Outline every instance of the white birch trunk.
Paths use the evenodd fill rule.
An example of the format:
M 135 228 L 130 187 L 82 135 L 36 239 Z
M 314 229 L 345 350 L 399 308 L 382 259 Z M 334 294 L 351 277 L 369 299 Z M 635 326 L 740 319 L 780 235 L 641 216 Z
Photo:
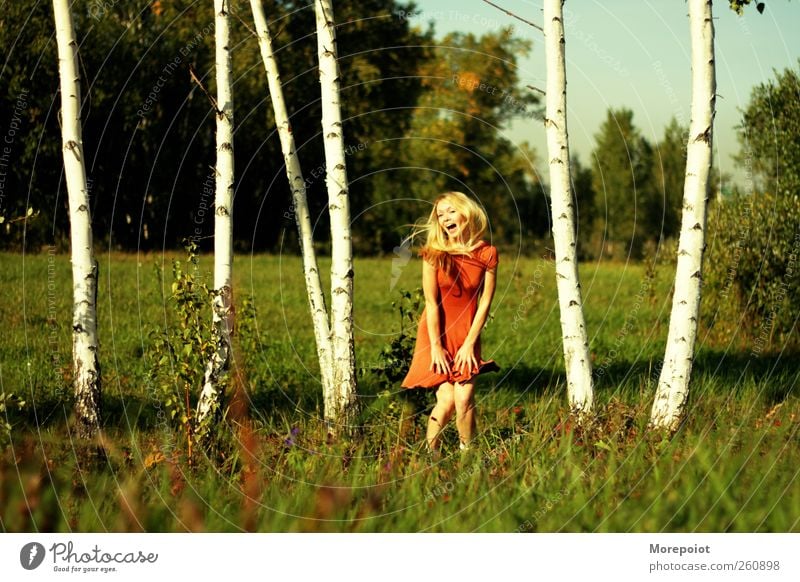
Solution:
M 708 182 L 712 158 L 712 134 L 716 92 L 713 19 L 711 0 L 689 0 L 689 20 L 691 39 L 692 99 L 681 229 L 679 241 L 674 294 L 666 350 L 650 420 L 651 427 L 675 432 L 683 418 L 694 354 L 701 294 L 703 253 L 705 246 L 705 237 L 708 196 Z
M 234 176 L 232 68 L 230 50 L 229 16 L 230 0 L 214 0 L 215 20 L 215 62 L 217 93 L 216 132 L 216 157 L 215 225 L 213 327 L 214 354 L 207 364 L 197 409 L 196 426 L 200 427 L 208 415 L 220 406 L 223 395 L 221 383 L 229 367 L 231 355 L 231 336 L 233 328 L 232 281 L 232 231 Z
M 64 169 L 69 201 L 73 286 L 73 361 L 75 408 L 78 435 L 82 438 L 91 438 L 99 430 L 100 414 L 101 376 L 98 355 L 97 320 L 96 304 L 98 268 L 93 255 L 93 248 L 90 210 L 85 168 L 80 113 L 80 79 L 78 69 L 78 47 L 68 0 L 53 0 L 59 63 L 60 88 L 62 101 L 61 117 Z
M 310 311 L 312 317 L 323 389 L 323 394 L 333 394 L 333 386 L 331 382 L 332 370 L 332 353 L 329 320 L 322 289 L 319 270 L 313 246 L 312 229 L 310 215 L 308 208 L 305 183 L 288 116 L 276 61 L 273 52 L 271 39 L 261 0 L 250 0 L 254 21 L 268 81 L 271 99 L 285 163 L 286 173 L 292 193 L 294 213 L 299 235 L 299 239 Z
M 570 165 L 567 124 L 565 53 L 562 0 L 545 0 L 543 5 L 546 67 L 546 109 L 545 122 L 548 150 L 556 276 L 560 311 L 569 404 L 572 411 L 580 416 L 591 412 L 593 405 L 592 371 L 579 282 L 575 227 L 575 214 L 571 188 Z
M 332 245 L 331 284 L 332 377 L 333 392 L 324 396 L 326 420 L 330 431 L 337 433 L 342 425 L 349 432 L 349 422 L 354 419 L 357 405 L 353 329 L 353 268 L 350 224 L 349 197 L 340 106 L 340 84 L 332 4 L 330 0 L 315 0 L 316 21 L 321 92 L 322 126 L 326 164 L 326 185 L 328 190 Z

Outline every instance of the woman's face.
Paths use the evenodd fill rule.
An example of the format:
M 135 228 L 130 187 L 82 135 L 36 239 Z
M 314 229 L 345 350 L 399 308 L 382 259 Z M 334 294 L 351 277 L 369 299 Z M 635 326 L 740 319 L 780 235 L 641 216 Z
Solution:
M 452 205 L 446 199 L 437 203 L 436 213 L 438 222 L 440 226 L 444 231 L 449 239 L 458 242 L 462 242 L 462 236 L 464 235 L 467 224 L 466 217 L 462 214 Z

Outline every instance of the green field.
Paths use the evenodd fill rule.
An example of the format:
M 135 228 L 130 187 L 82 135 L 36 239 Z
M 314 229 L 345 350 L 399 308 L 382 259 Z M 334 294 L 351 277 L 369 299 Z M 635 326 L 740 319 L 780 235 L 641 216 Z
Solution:
M 498 288 L 490 321 L 482 337 L 484 356 L 497 360 L 503 371 L 482 378 L 477 390 L 479 446 L 463 455 L 458 451 L 455 426 L 448 426 L 441 459 L 433 462 L 423 450 L 425 411 L 421 409 L 410 431 L 400 432 L 398 386 L 383 386 L 373 373 L 361 377 L 364 431 L 361 439 L 328 443 L 320 421 L 322 400 L 300 261 L 294 256 L 237 256 L 236 304 L 251 295 L 257 314 L 256 343 L 244 357 L 246 418 L 225 428 L 220 451 L 188 461 L 182 434 L 157 419 L 158 397 L 148 380 L 150 331 L 171 321 L 171 261 L 179 255 L 100 255 L 99 322 L 103 379 L 103 453 L 70 437 L 71 274 L 69 256 L 0 254 L 0 283 L 6 299 L 0 303 L 0 392 L 13 393 L 27 401 L 22 412 L 10 405 L 4 419 L 11 425 L 0 461 L 0 526 L 3 531 L 423 531 L 538 532 L 800 531 L 798 484 L 800 408 L 796 388 L 800 363 L 786 354 L 763 356 L 710 343 L 701 329 L 687 422 L 671 440 L 645 431 L 667 333 L 672 267 L 664 264 L 649 272 L 639 264 L 584 264 L 581 273 L 596 379 L 598 418 L 587 430 L 575 430 L 568 420 L 553 263 L 501 253 Z M 392 304 L 403 290 L 420 286 L 420 263 L 395 257 L 356 260 L 356 347 L 359 368 L 378 365 L 380 350 L 399 332 L 400 318 Z M 210 280 L 211 257 L 202 257 L 197 275 Z

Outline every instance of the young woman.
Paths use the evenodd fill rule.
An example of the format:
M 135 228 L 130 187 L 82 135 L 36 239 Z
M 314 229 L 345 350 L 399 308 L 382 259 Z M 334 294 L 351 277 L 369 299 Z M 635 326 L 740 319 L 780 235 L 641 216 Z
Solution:
M 429 219 L 422 229 L 428 237 L 420 253 L 424 260 L 422 276 L 425 305 L 419 325 L 413 359 L 408 373 L 402 383 L 403 388 L 437 388 L 437 402 L 428 421 L 427 440 L 431 451 L 438 448 L 439 435 L 455 413 L 461 448 L 467 449 L 475 431 L 474 396 L 474 379 L 479 374 L 500 369 L 494 362 L 481 360 L 480 334 L 487 320 L 496 285 L 497 249 L 483 240 L 488 222 L 486 214 L 476 202 L 460 192 L 448 192 L 435 200 Z

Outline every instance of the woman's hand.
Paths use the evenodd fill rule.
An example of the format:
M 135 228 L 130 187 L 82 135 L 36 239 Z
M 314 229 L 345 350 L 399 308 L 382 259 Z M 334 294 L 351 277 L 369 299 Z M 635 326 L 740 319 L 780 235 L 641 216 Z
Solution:
M 450 374 L 450 354 L 441 346 L 431 346 L 431 363 L 430 370 L 439 374 Z
M 463 376 L 470 375 L 470 373 L 478 368 L 478 362 L 476 357 L 473 343 L 465 342 L 457 352 L 454 361 L 454 366 L 456 371 Z

